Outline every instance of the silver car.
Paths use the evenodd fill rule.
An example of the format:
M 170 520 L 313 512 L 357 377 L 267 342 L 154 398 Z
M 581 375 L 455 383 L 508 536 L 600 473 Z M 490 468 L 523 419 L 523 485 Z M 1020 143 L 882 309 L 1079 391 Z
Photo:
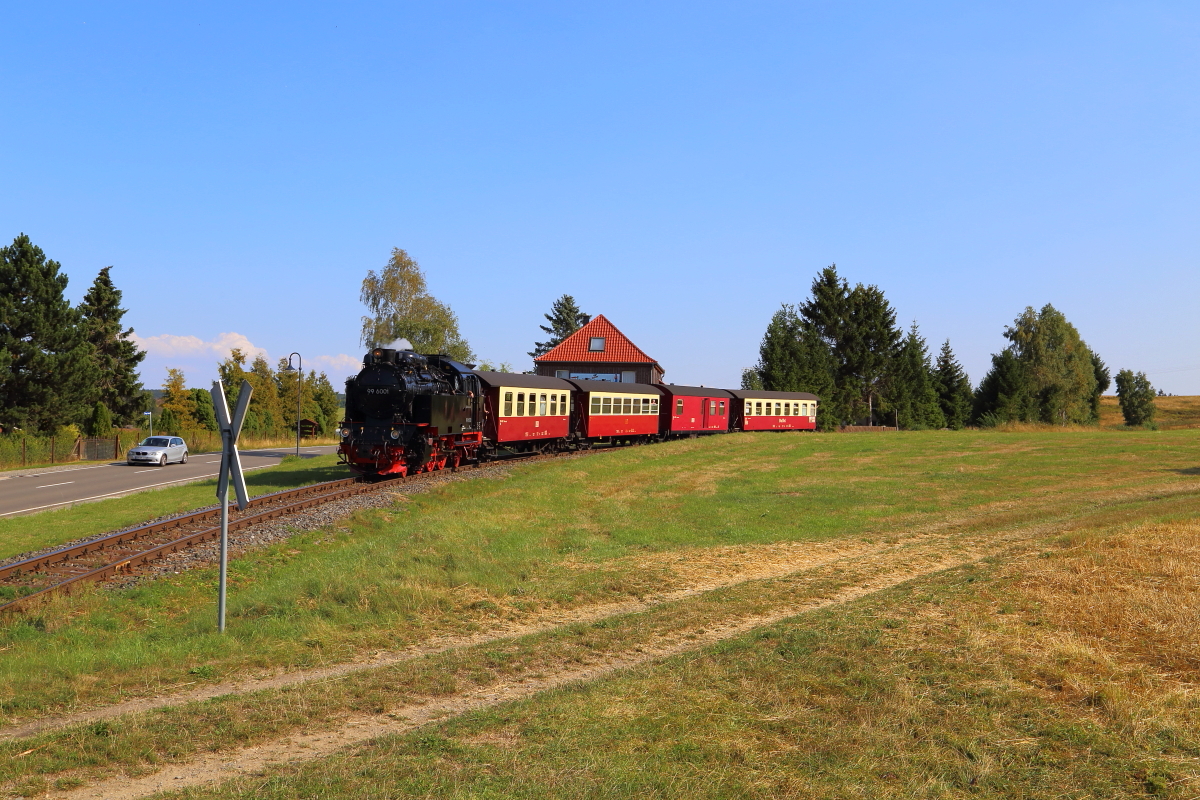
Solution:
M 141 464 L 156 464 L 161 467 L 171 462 L 187 463 L 188 457 L 188 450 L 184 440 L 178 437 L 154 436 L 145 439 L 128 452 L 127 461 L 128 465 Z

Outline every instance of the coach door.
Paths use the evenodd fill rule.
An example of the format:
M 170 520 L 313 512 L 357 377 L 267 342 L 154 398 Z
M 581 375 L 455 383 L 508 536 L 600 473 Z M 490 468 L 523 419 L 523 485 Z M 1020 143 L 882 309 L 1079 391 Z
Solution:
M 701 429 L 706 429 L 709 427 L 710 417 L 713 413 L 712 406 L 716 403 L 708 398 L 700 398 L 701 404 L 700 425 Z

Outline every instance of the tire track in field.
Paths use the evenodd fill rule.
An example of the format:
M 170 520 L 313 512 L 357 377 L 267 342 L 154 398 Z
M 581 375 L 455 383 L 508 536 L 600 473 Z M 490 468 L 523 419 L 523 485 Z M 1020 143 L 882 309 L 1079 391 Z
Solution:
M 558 670 L 541 669 L 537 678 L 508 678 L 478 689 L 394 707 L 381 714 L 345 716 L 334 729 L 287 735 L 275 740 L 231 751 L 209 753 L 188 761 L 170 765 L 153 774 L 136 777 L 116 776 L 76 789 L 44 794 L 57 800 L 83 800 L 89 798 L 131 800 L 160 792 L 210 786 L 236 779 L 253 779 L 271 768 L 295 767 L 382 736 L 407 733 L 427 724 L 528 697 L 571 684 L 595 680 L 701 648 L 795 616 L 850 602 L 908 581 L 967 564 L 998 553 L 1036 534 L 1027 528 L 969 546 L 945 548 L 956 543 L 943 540 L 931 543 L 936 547 L 892 548 L 881 559 L 858 563 L 861 570 L 880 569 L 876 573 L 822 596 L 780 606 L 768 612 L 717 622 L 705 622 L 703 628 L 679 629 L 651 644 L 634 647 L 635 652 L 601 653 L 587 663 L 564 660 Z M 825 566 L 832 567 L 845 558 L 831 559 Z M 897 567 L 892 561 L 906 562 Z

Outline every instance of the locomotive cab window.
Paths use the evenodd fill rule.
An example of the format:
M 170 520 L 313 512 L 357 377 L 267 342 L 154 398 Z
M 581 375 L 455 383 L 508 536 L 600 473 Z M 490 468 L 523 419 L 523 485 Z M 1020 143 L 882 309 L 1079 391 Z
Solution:
M 513 392 L 509 391 L 504 394 L 503 416 L 509 417 L 513 415 Z

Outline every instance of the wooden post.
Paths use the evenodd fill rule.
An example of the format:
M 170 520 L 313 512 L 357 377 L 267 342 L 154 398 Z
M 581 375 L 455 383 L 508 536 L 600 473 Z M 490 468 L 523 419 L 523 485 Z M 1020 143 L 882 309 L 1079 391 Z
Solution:
M 24 436 L 22 439 L 22 467 L 25 467 L 27 462 L 26 457 L 26 439 Z
M 119 433 L 114 436 L 114 460 L 119 460 L 120 456 L 120 437 Z
M 50 461 L 51 465 L 55 463 L 55 451 L 56 437 L 52 437 L 51 442 Z

